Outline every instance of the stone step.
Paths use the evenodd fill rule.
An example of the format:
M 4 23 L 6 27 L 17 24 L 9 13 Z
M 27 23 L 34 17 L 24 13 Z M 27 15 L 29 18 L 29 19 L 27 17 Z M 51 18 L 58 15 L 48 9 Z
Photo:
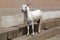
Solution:
M 60 34 L 55 36 L 54 36 L 46 40 L 60 40 Z
M 40 34 L 36 33 L 35 34 L 34 36 L 28 35 L 30 36 L 23 35 L 25 36 L 21 36 L 13 39 L 11 40 L 44 40 L 51 37 L 55 35 L 60 34 L 60 26 L 56 27 L 55 27 L 48 30 L 42 30 Z
M 14 32 L 19 28 L 14 27 L 10 27 L 8 28 L 4 28 L 0 29 L 0 40 L 5 40 L 9 39 L 14 38 L 16 33 Z

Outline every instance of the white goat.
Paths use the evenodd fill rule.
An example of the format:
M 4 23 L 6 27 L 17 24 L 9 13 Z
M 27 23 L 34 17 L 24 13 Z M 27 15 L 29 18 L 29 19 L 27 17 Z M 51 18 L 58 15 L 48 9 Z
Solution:
M 29 35 L 29 24 L 28 24 L 30 21 L 32 24 L 32 35 L 34 35 L 34 22 L 37 22 L 39 19 L 40 21 L 40 19 L 42 15 L 42 14 L 41 10 L 30 11 L 30 9 L 28 5 L 27 4 L 23 4 L 22 7 L 22 13 L 23 11 L 26 17 L 25 19 L 27 19 L 24 21 L 27 21 L 27 25 L 28 23 L 27 27 L 27 35 Z M 40 29 L 41 25 L 38 27 L 38 33 L 40 33 Z M 41 22 L 39 23 L 41 24 Z

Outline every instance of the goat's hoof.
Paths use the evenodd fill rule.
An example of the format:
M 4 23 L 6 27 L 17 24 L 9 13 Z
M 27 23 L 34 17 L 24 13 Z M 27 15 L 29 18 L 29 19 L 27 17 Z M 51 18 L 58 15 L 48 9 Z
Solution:
M 39 35 L 41 31 L 38 31 Z
M 29 36 L 29 34 L 26 35 Z
M 37 33 L 40 34 L 40 32 Z
M 34 33 L 32 33 L 32 36 L 34 36 Z

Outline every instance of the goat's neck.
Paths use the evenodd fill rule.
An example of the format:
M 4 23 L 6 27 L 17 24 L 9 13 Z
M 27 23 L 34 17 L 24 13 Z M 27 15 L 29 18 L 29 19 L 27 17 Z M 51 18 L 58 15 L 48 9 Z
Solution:
M 24 13 L 25 18 L 24 16 L 25 20 L 26 21 L 27 21 L 28 15 L 28 14 L 30 10 L 28 7 L 27 9 Z
M 28 15 L 30 11 L 29 7 L 28 6 L 26 12 L 24 12 L 25 17 L 25 21 L 27 21 Z
M 27 9 L 27 14 L 30 12 L 30 8 L 28 6 Z

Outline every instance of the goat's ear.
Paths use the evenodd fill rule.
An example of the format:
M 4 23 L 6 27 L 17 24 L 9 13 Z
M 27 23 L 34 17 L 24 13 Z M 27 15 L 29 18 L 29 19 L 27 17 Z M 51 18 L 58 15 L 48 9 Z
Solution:
M 26 5 L 29 6 L 29 4 Z

